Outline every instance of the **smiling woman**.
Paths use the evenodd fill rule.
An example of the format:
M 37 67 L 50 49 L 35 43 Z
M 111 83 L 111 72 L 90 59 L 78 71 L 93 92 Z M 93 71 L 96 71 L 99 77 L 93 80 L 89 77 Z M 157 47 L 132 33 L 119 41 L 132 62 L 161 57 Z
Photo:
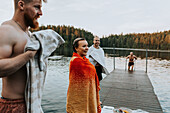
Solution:
M 82 57 L 87 55 L 88 48 L 88 44 L 86 40 L 83 38 L 78 38 L 74 40 L 73 45 L 73 51 L 78 54 Z
M 74 52 L 72 57 L 70 61 L 69 78 L 69 85 L 67 94 L 67 98 L 66 111 L 69 113 L 79 113 L 77 112 L 84 113 L 100 113 L 101 111 L 100 101 L 99 96 L 99 89 L 100 91 L 99 85 L 99 81 L 96 72 L 95 68 L 89 61 L 85 56 L 86 56 L 88 49 L 88 44 L 86 40 L 82 38 L 78 38 L 74 40 L 73 44 L 73 48 Z

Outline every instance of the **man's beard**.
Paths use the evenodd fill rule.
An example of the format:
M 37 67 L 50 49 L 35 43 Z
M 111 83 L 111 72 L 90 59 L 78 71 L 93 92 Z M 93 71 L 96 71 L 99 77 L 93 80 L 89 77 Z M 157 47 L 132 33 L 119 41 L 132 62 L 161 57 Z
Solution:
M 37 20 L 38 16 L 37 16 L 32 19 L 29 15 L 25 14 L 24 17 L 25 17 L 25 21 L 26 25 L 31 27 L 31 28 L 35 29 L 39 27 L 39 24 Z
M 95 44 L 96 47 L 99 47 L 99 44 Z

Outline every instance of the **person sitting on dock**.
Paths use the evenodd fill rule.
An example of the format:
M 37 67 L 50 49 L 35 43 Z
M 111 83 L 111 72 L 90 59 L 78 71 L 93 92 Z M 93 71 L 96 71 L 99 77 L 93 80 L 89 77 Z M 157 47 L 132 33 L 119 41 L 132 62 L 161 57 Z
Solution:
M 133 67 L 134 67 L 134 59 L 137 60 L 137 57 L 135 55 L 133 55 L 133 52 L 130 52 L 130 55 L 127 56 L 126 59 L 129 59 L 129 63 L 128 63 L 128 71 L 133 71 Z M 131 70 L 130 70 L 130 67 L 131 67 Z M 132 67 L 131 66 L 132 66 Z
M 98 36 L 94 36 L 93 43 L 94 43 L 89 49 L 86 57 L 88 58 L 91 63 L 95 66 L 99 81 L 103 80 L 102 79 L 102 73 L 104 73 L 108 75 L 109 73 L 106 68 L 105 63 L 104 57 L 104 53 L 103 49 L 99 46 L 100 44 L 100 38 Z

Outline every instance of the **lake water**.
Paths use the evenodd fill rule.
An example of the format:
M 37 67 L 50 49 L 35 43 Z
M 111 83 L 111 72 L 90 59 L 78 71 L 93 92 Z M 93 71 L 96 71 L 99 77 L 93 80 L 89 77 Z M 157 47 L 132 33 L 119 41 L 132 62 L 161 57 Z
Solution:
M 69 73 L 69 63 L 70 57 L 64 57 L 62 60 L 54 61 L 49 60 L 49 63 L 47 75 L 44 89 L 42 101 L 42 106 L 45 113 L 66 113 L 65 108 L 66 110 L 66 98 L 68 85 Z M 148 75 L 153 85 L 154 89 L 155 92 L 163 109 L 164 113 L 170 113 L 170 62 L 169 60 L 151 59 L 153 60 L 148 60 Z M 136 62 L 135 70 L 141 70 L 145 71 L 145 62 L 146 64 L 145 58 L 143 59 L 139 58 Z M 125 58 L 123 57 L 116 57 L 116 69 L 124 69 L 125 67 Z M 106 64 L 109 71 L 113 71 L 113 58 L 109 57 L 105 57 Z M 1 89 L 1 84 L 0 86 L 0 91 Z M 2 82 L 0 79 L 0 83 Z
M 44 91 L 43 95 L 42 104 L 43 109 L 45 113 L 66 113 L 66 99 L 67 91 L 69 80 L 69 62 L 70 58 L 69 57 L 65 57 L 61 60 L 57 61 L 50 61 L 49 59 L 49 65 L 47 75 Z

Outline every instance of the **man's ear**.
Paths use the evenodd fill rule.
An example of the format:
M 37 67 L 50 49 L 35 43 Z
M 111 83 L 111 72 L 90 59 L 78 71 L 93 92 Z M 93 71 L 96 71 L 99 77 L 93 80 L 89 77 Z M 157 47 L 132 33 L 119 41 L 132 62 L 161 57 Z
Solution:
M 24 9 L 24 5 L 25 5 L 24 1 L 20 0 L 18 2 L 18 8 L 23 11 Z

